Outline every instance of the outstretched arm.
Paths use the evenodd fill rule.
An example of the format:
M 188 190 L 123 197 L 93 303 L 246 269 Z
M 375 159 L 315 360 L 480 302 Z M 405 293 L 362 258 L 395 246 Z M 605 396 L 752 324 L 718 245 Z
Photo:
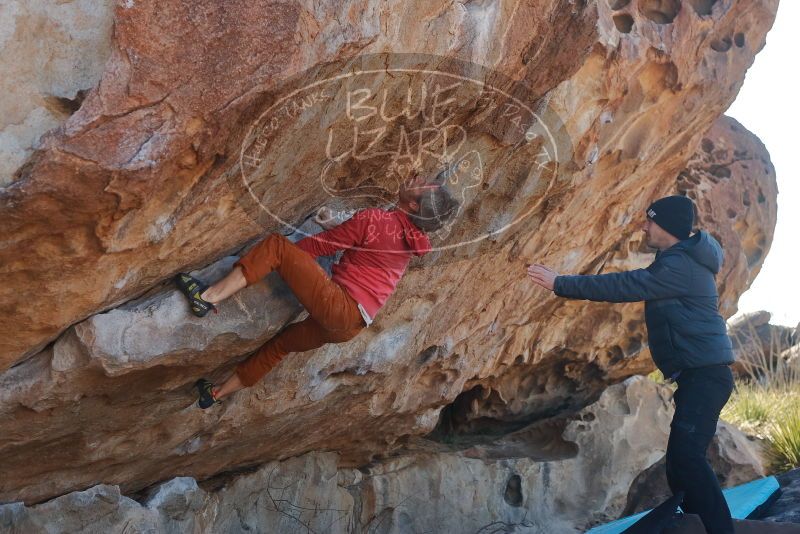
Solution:
M 675 297 L 685 295 L 691 273 L 687 258 L 679 254 L 672 254 L 644 269 L 637 269 L 623 272 L 594 275 L 561 275 L 544 266 L 536 264 L 528 267 L 528 274 L 534 282 L 562 297 L 595 301 L 618 302 L 630 302 Z
M 327 214 L 318 212 L 316 219 L 322 227 L 329 228 L 318 234 L 304 238 L 295 244 L 314 258 L 321 256 L 329 256 L 340 250 L 347 249 L 362 243 L 368 224 L 368 217 L 359 216 L 360 212 L 337 226 L 334 226 L 334 220 Z

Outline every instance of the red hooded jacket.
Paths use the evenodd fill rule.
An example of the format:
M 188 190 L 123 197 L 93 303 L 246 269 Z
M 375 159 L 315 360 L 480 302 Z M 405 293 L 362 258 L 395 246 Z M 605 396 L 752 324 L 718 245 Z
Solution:
M 406 269 L 412 255 L 421 256 L 432 250 L 428 236 L 415 226 L 403 211 L 369 208 L 357 212 L 353 217 L 334 228 L 300 240 L 295 244 L 313 257 L 333 255 L 337 250 L 345 250 L 341 260 L 332 266 L 332 280 L 344 287 L 353 298 L 363 307 L 372 319 L 393 292 Z

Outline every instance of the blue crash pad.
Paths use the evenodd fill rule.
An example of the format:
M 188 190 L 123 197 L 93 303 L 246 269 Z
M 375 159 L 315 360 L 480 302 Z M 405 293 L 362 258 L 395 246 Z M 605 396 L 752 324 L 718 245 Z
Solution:
M 734 519 L 746 519 L 761 505 L 769 499 L 780 487 L 778 482 L 774 475 L 752 481 L 723 491 L 724 495 Z M 592 528 L 585 534 L 614 534 L 621 533 L 649 512 L 649 510 Z

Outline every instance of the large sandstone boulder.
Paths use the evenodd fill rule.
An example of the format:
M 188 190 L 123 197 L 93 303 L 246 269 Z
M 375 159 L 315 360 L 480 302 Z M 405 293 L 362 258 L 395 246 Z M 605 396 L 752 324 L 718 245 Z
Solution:
M 37 502 L 104 483 L 129 494 L 181 475 L 204 481 L 221 473 L 323 450 L 338 452 L 338 469 L 367 465 L 420 436 L 471 444 L 473 456 L 482 454 L 475 438 L 502 438 L 538 420 L 586 407 L 610 385 L 650 370 L 640 304 L 611 305 L 559 300 L 532 286 L 523 274 L 526 263 L 538 260 L 566 273 L 590 273 L 642 267 L 652 260 L 638 231 L 646 205 L 662 194 L 681 192 L 694 198 L 703 213 L 702 224 L 719 238 L 727 254 L 719 279 L 722 312 L 730 317 L 768 251 L 775 222 L 775 175 L 763 144 L 736 122 L 720 116 L 733 99 L 774 18 L 777 1 L 722 0 L 710 3 L 674 2 L 666 12 L 651 2 L 412 2 L 339 4 L 138 0 L 116 4 L 110 52 L 99 81 L 61 127 L 51 131 L 0 192 L 2 282 L 0 292 L 0 501 Z M 199 320 L 190 315 L 169 281 L 175 271 L 195 269 L 210 280 L 222 275 L 236 256 L 265 233 L 300 224 L 322 204 L 358 205 L 357 199 L 326 196 L 320 185 L 389 187 L 402 168 L 388 155 L 327 167 L 325 135 L 350 119 L 341 102 L 322 111 L 309 105 L 336 92 L 292 101 L 298 122 L 276 128 L 269 139 L 250 134 L 272 105 L 313 81 L 353 72 L 368 73 L 373 96 L 388 91 L 390 111 L 403 107 L 402 90 L 410 81 L 399 67 L 421 75 L 464 78 L 465 105 L 453 111 L 452 124 L 468 141 L 463 159 L 481 170 L 480 183 L 462 182 L 464 205 L 456 224 L 434 240 L 439 250 L 415 262 L 374 325 L 349 342 L 289 357 L 262 382 L 207 413 L 195 408 L 191 385 L 200 375 L 217 379 L 302 310 L 273 276 L 225 301 L 219 314 Z M 470 90 L 478 80 L 501 105 L 484 109 Z M 271 143 L 263 158 L 245 158 L 245 149 Z M 504 115 L 511 100 L 536 113 Z M 599 506 L 621 509 L 624 499 L 610 494 Z M 599 490 L 588 482 L 569 491 L 596 495 Z M 422 167 L 434 168 L 443 161 L 430 159 Z
M 729 325 L 728 333 L 732 341 L 737 361 L 733 368 L 738 374 L 749 378 L 761 376 L 771 370 L 776 370 L 791 358 L 791 348 L 800 341 L 796 336 L 795 328 L 770 324 L 771 314 L 765 310 L 742 315 L 732 320 Z
M 656 460 L 664 454 L 672 409 L 670 389 L 638 376 L 606 389 L 597 402 L 572 415 L 528 426 L 495 442 L 469 446 L 417 440 L 407 443 L 403 454 L 382 459 L 357 469 L 342 467 L 342 458 L 333 453 L 311 453 L 280 462 L 271 462 L 247 473 L 229 473 L 199 483 L 191 477 L 174 478 L 130 497 L 121 495 L 118 486 L 100 485 L 27 508 L 21 502 L 0 506 L 0 527 L 5 531 L 25 533 L 49 530 L 92 532 L 156 530 L 160 532 L 228 532 L 242 530 L 282 533 L 308 531 L 332 533 L 433 531 L 438 532 L 473 532 L 492 525 L 522 528 L 527 532 L 580 532 L 587 525 L 619 515 L 636 473 L 654 465 L 664 469 Z M 755 459 L 741 455 L 728 458 L 749 465 Z
M 736 486 L 764 476 L 765 471 L 762 446 L 757 442 L 753 441 L 734 426 L 719 420 L 717 430 L 707 452 L 707 457 L 723 488 Z M 622 516 L 632 515 L 656 506 L 672 495 L 667 482 L 664 456 L 660 460 L 639 474 L 631 485 L 627 500 Z

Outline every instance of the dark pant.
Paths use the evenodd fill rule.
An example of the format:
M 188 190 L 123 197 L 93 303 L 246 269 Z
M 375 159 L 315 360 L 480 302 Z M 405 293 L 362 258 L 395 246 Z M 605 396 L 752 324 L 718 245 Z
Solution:
M 685 512 L 699 515 L 707 531 L 712 534 L 730 534 L 734 532 L 730 511 L 724 498 L 717 478 L 706 458 L 706 451 L 715 433 L 720 412 L 730 396 L 734 386 L 733 375 L 727 364 L 714 366 L 682 370 L 676 381 L 678 385 L 674 398 L 676 408 L 672 421 L 666 456 L 666 471 L 668 482 L 673 494 L 679 491 L 685 492 L 682 508 Z

